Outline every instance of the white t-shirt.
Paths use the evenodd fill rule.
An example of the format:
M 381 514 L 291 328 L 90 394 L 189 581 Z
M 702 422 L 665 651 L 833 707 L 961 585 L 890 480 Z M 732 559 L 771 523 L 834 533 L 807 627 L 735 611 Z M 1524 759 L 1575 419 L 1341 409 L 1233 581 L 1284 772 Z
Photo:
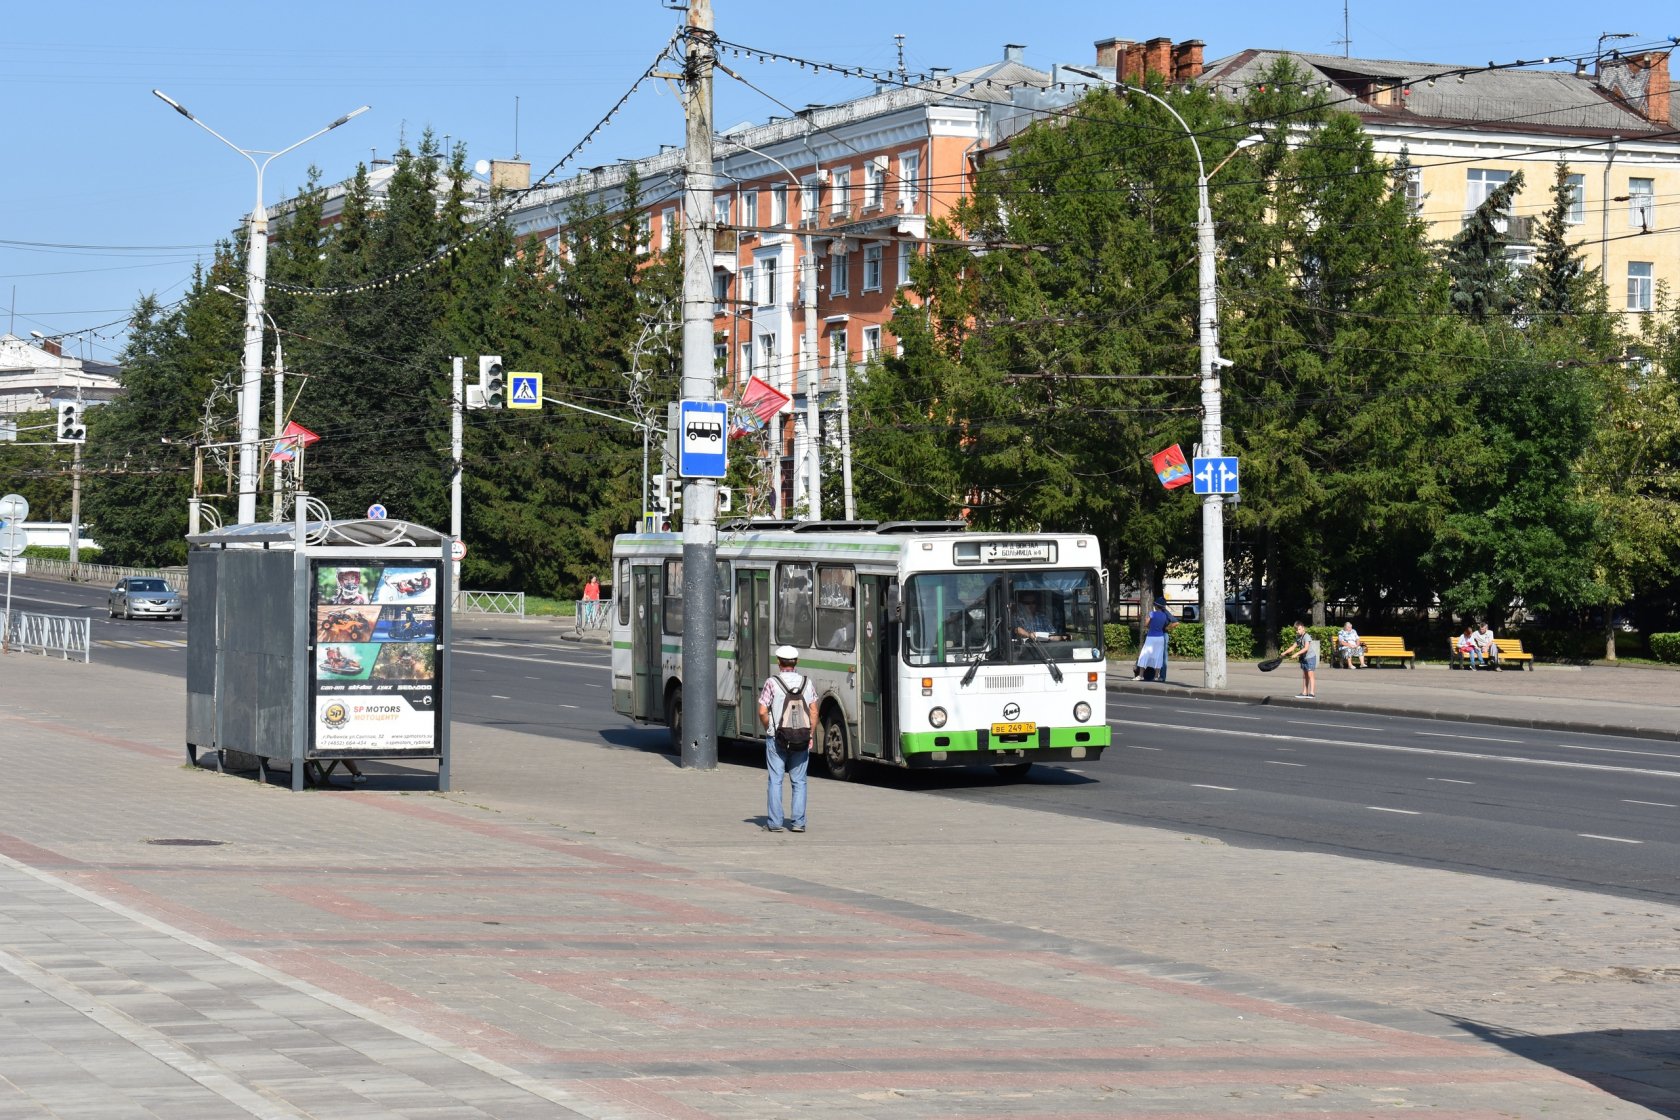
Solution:
M 802 699 L 807 703 L 814 702 L 816 695 L 809 678 L 797 670 L 780 670 L 764 680 L 758 699 L 759 705 L 768 709 L 770 713 L 770 728 L 775 728 L 779 723 L 784 705 L 790 692 L 798 688 L 803 677 L 804 684 Z M 783 683 L 779 686 L 775 683 L 778 679 Z

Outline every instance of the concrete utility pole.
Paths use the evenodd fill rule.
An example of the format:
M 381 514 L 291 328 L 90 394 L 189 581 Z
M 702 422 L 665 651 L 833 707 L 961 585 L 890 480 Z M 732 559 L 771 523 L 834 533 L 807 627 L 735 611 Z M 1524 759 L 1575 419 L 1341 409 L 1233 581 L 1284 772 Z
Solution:
M 717 399 L 713 355 L 713 288 L 714 256 L 712 90 L 716 39 L 710 0 L 690 0 L 684 83 L 686 132 L 683 247 L 682 397 L 694 400 Z M 684 484 L 683 550 L 683 616 L 681 764 L 684 769 L 717 769 L 716 649 L 717 645 L 717 487 L 713 479 L 687 479 Z
M 463 435 L 464 383 L 464 357 L 452 357 L 451 434 L 452 467 L 450 504 L 451 514 L 450 529 L 452 541 L 460 541 L 462 537 L 462 483 L 464 448 Z M 452 561 L 452 588 L 457 604 L 460 592 L 460 561 Z

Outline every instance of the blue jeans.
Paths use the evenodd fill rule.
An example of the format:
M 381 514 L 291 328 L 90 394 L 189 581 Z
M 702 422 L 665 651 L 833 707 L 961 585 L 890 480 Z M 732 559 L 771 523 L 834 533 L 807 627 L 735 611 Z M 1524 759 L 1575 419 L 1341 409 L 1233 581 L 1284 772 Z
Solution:
M 767 823 L 770 828 L 780 828 L 784 824 L 782 785 L 784 772 L 791 781 L 792 789 L 791 821 L 795 826 L 804 827 L 806 820 L 806 782 L 810 751 L 806 749 L 779 748 L 771 734 L 765 738 L 768 780 L 767 785 Z

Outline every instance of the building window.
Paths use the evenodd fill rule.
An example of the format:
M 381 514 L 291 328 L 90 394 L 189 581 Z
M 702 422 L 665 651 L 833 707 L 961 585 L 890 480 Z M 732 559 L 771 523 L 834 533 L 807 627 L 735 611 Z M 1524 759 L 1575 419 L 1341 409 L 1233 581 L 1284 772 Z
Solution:
M 770 195 L 771 205 L 769 225 L 778 229 L 785 228 L 788 221 L 788 187 L 785 183 L 772 186 Z
M 831 213 L 835 215 L 841 215 L 849 212 L 850 204 L 850 169 L 841 168 L 833 170 L 831 180 Z
M 638 252 L 647 252 L 651 250 L 652 244 L 652 218 L 650 213 L 642 212 L 637 215 L 635 224 L 636 232 L 636 248 Z
M 774 334 L 766 333 L 759 336 L 758 356 L 760 365 L 767 373 L 774 371 L 777 357 L 776 338 Z
M 1567 180 L 1570 202 L 1566 217 L 1567 224 L 1574 225 L 1583 225 L 1585 220 L 1584 199 L 1584 174 L 1569 174 Z
M 821 183 L 817 177 L 804 179 L 801 196 L 801 216 L 803 224 L 814 225 L 819 217 Z
M 900 241 L 897 246 L 898 268 L 897 286 L 905 286 L 911 283 L 911 261 L 914 254 L 914 246 L 909 241 Z
M 720 226 L 725 226 L 731 223 L 731 198 L 726 195 L 719 195 L 714 200 L 714 220 Z
M 1467 184 L 1466 211 L 1474 211 L 1490 196 L 1510 179 L 1511 171 L 1480 168 L 1468 168 L 1467 173 Z
M 849 296 L 849 254 L 840 252 L 831 252 L 829 267 L 829 293 L 830 297 Z
M 728 302 L 729 274 L 722 272 L 718 272 L 713 275 L 714 309 L 714 315 L 723 315 L 729 312 Z
M 872 361 L 879 353 L 881 348 L 882 330 L 881 326 L 866 326 L 862 331 L 863 351 L 862 357 L 864 361 Z
M 1651 262 L 1635 262 L 1628 263 L 1627 296 L 1626 310 L 1648 312 L 1652 310 L 1653 298 L 1653 266 Z
M 1426 196 L 1423 191 L 1422 176 L 1422 169 L 1417 167 L 1407 167 L 1405 171 L 1404 192 L 1410 213 L 1414 215 L 1421 214 Z
M 882 286 L 882 245 L 872 245 L 864 247 L 862 288 L 863 292 L 879 291 Z
M 741 193 L 740 220 L 742 225 L 749 228 L 743 231 L 743 235 L 753 232 L 753 228 L 758 225 L 758 191 L 744 191 Z
M 670 250 L 676 227 L 676 210 L 672 208 L 667 208 L 661 211 L 660 234 L 660 251 L 664 252 Z
M 899 197 L 902 209 L 913 213 L 919 205 L 920 185 L 920 152 L 904 152 L 899 157 Z
M 1653 227 L 1654 211 L 1654 180 L 1650 178 L 1629 178 L 1629 209 L 1628 214 L 1630 228 L 1648 231 Z
M 864 170 L 865 177 L 864 204 L 866 208 L 879 209 L 884 206 L 885 188 L 885 157 L 876 157 L 867 161 Z
M 759 259 L 757 267 L 758 285 L 756 305 L 764 308 L 778 304 L 779 273 L 776 258 Z
M 721 377 L 727 373 L 729 350 L 728 344 L 724 342 L 714 343 L 714 372 Z
M 832 371 L 841 371 L 847 366 L 849 359 L 846 325 L 842 324 L 832 327 L 829 334 L 830 352 L 830 367 Z
M 742 342 L 739 347 L 740 359 L 738 372 L 743 377 L 752 374 L 755 370 L 753 345 L 749 342 Z

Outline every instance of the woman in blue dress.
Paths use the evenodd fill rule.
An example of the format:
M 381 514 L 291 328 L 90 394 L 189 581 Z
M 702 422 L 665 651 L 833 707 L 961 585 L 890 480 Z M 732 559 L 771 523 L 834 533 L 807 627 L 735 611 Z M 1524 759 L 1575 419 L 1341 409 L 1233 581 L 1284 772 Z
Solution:
M 1148 620 L 1146 634 L 1134 670 L 1133 681 L 1142 679 L 1144 668 L 1154 669 L 1156 681 L 1165 682 L 1167 662 L 1167 633 L 1179 623 L 1157 602 Z

